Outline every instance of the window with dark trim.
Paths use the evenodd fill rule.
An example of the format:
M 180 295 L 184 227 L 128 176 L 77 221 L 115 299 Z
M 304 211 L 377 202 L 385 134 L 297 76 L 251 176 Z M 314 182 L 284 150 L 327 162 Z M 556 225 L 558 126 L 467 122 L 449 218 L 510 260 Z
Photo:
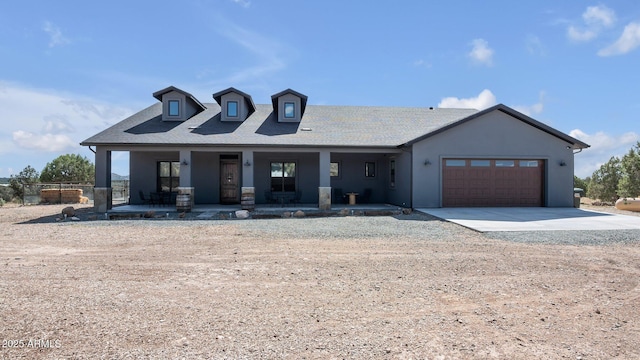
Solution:
M 395 188 L 396 182 L 396 161 L 394 160 L 390 160 L 389 167 L 389 172 L 390 178 L 389 176 L 390 182 L 390 186 L 391 188 Z
M 375 162 L 365 162 L 365 177 L 375 177 Z
M 159 161 L 158 164 L 158 168 L 157 175 L 158 173 L 157 184 L 157 191 L 162 192 L 175 192 L 179 186 L 180 166 L 180 162 L 176 161 Z
M 238 117 L 238 102 L 236 101 L 228 101 L 227 104 L 227 117 Z
M 333 177 L 339 177 L 340 173 L 340 167 L 338 162 L 331 162 L 330 165 L 330 176 Z
M 445 166 L 450 167 L 465 167 L 466 165 L 466 160 L 454 159 L 446 159 L 445 162 Z
M 178 100 L 169 100 L 168 103 L 168 116 L 180 116 L 180 101 Z
M 284 117 L 287 118 L 294 118 L 295 116 L 295 103 L 293 102 L 285 102 L 284 105 Z
M 292 192 L 296 191 L 296 162 L 271 162 L 271 190 L 278 192 Z

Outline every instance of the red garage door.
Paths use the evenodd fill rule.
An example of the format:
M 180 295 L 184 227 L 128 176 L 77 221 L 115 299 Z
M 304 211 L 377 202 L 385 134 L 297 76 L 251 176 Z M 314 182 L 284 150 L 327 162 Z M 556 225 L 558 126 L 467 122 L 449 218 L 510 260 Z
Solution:
M 542 206 L 543 190 L 543 178 L 544 160 L 471 159 L 443 159 L 443 185 L 442 189 L 443 207 L 537 207 Z

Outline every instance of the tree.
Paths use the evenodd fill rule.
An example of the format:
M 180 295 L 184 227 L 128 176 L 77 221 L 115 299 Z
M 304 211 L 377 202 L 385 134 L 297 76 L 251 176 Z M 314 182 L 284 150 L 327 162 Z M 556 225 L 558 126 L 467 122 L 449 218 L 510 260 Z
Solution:
M 640 142 L 639 142 L 622 157 L 621 164 L 622 176 L 618 185 L 618 192 L 621 197 L 635 197 L 640 196 Z
M 90 183 L 94 183 L 95 173 L 95 167 L 88 159 L 77 154 L 66 154 L 60 156 L 52 161 L 47 163 L 40 176 L 40 180 L 43 182 L 67 182 Z
M 37 183 L 39 179 L 39 175 L 37 171 L 32 167 L 28 164 L 21 172 L 16 175 L 10 175 L 9 187 L 12 189 L 14 198 L 22 199 L 24 194 L 24 185 L 28 185 L 32 184 Z
M 618 184 L 621 178 L 622 174 L 621 162 L 619 158 L 612 156 L 610 160 L 593 173 L 591 180 L 588 186 L 588 192 L 587 196 L 591 198 L 614 203 L 618 198 L 617 190 L 618 188 Z

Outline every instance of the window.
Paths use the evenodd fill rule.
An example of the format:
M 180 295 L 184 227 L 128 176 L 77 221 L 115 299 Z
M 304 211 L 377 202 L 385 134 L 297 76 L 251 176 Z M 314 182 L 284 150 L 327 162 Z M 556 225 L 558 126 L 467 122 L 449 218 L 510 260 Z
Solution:
M 161 192 L 174 192 L 179 186 L 180 162 L 176 161 L 159 161 L 158 164 L 158 169 L 157 190 Z
M 339 177 L 339 163 L 337 162 L 331 162 L 330 165 L 330 176 L 333 177 Z
M 236 101 L 228 101 L 227 104 L 227 117 L 238 117 L 238 102 Z
M 390 160 L 389 166 L 390 172 L 390 186 L 391 188 L 395 188 L 396 178 L 395 174 L 396 175 L 395 171 L 396 171 L 395 167 L 396 163 L 395 160 Z
M 515 165 L 515 161 L 513 160 L 496 160 L 495 162 L 495 166 L 498 167 L 514 167 Z
M 295 116 L 295 103 L 291 102 L 285 102 L 284 105 L 284 117 L 287 118 L 294 118 Z
M 462 167 L 466 166 L 466 160 L 448 159 L 446 160 L 445 161 L 445 166 L 450 167 Z
M 519 163 L 520 167 L 538 167 L 538 160 L 520 160 Z
M 180 104 L 179 100 L 169 100 L 168 103 L 168 115 L 171 116 L 180 116 Z
M 365 162 L 365 177 L 375 177 L 375 162 Z
M 471 166 L 474 167 L 489 167 L 490 165 L 490 160 L 471 160 Z
M 280 191 L 285 192 L 292 192 L 296 190 L 295 184 L 296 174 L 296 162 L 271 162 L 271 190 L 278 192 Z

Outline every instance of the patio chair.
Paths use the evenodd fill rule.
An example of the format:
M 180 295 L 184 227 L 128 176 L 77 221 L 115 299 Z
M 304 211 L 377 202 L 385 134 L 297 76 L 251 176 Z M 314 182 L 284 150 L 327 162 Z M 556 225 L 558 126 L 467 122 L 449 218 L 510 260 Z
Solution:
M 361 203 L 369 203 L 372 193 L 372 189 L 370 188 L 365 188 L 364 191 L 360 197 L 360 199 L 359 199 Z
M 143 191 L 140 190 L 139 192 L 139 196 L 144 205 L 153 205 L 153 202 L 151 198 L 144 195 Z
M 294 197 L 290 199 L 290 202 L 296 204 L 300 204 L 301 202 L 301 190 L 297 190 L 294 195 Z
M 277 203 L 277 199 L 276 198 L 271 191 L 267 190 L 265 190 L 264 193 L 266 203 L 270 205 L 272 204 L 276 204 Z
M 334 188 L 333 191 L 333 198 L 332 203 L 336 204 L 341 203 L 343 204 L 347 202 L 347 199 L 343 193 L 342 189 L 340 188 Z

